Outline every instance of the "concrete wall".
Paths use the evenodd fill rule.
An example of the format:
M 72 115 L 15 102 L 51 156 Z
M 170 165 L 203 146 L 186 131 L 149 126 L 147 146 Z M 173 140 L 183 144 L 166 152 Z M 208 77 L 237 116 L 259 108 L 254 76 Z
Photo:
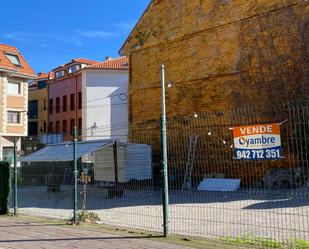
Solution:
M 83 72 L 83 94 L 84 104 L 85 108 L 83 112 L 83 125 L 87 132 L 86 140 L 102 138 L 116 138 L 126 142 L 127 139 L 128 127 L 128 111 L 127 107 L 128 85 L 128 73 L 125 71 L 92 71 L 88 70 Z M 97 129 L 90 129 L 96 122 Z
M 14 145 L 13 140 L 16 136 L 17 150 L 20 150 L 21 141 L 20 137 L 27 136 L 27 125 L 28 119 L 27 115 L 28 103 L 28 83 L 23 79 L 14 77 L 10 77 L 5 74 L 0 74 L 0 128 L 0 160 L 4 159 L 3 158 L 3 147 L 13 147 Z M 11 81 L 20 83 L 20 95 L 9 95 L 7 91 L 7 81 Z M 20 112 L 20 124 L 7 124 L 7 111 L 15 111 Z
M 7 77 L 6 75 L 2 75 L 2 78 L 0 75 L 0 93 L 1 107 L 2 107 L 0 112 L 1 116 L 0 127 L 0 135 L 7 136 L 27 136 L 27 125 L 28 119 L 27 115 L 28 103 L 28 83 L 23 79 L 11 77 Z M 7 81 L 11 81 L 20 83 L 20 91 L 21 91 L 19 95 L 9 95 L 7 92 Z M 20 124 L 7 124 L 7 111 L 15 111 L 20 112 L 20 120 L 21 118 Z

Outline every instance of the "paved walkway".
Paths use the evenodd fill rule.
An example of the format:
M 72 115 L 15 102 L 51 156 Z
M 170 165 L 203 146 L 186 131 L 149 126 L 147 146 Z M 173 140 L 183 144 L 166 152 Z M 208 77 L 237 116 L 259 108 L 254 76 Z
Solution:
M 150 240 L 142 237 L 129 236 L 122 236 L 103 234 L 99 232 L 57 226 L 38 223 L 31 223 L 4 217 L 0 217 L 0 249 L 31 249 L 44 249 L 42 248 L 51 249 L 85 249 L 83 248 L 92 249 L 115 249 L 119 248 L 132 249 L 140 249 L 144 248 L 151 249 L 172 249 L 185 248 L 178 245 L 171 245 L 160 242 Z

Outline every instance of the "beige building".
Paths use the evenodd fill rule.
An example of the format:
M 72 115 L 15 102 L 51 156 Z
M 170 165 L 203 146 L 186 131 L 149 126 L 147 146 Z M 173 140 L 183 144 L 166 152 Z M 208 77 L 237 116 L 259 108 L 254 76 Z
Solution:
M 36 74 L 31 68 L 17 49 L 12 46 L 0 44 L 0 102 L 1 100 L 0 109 L 0 160 L 5 160 L 12 161 L 13 155 L 14 137 L 17 141 L 18 149 L 19 150 L 21 141 L 21 137 L 27 136 L 28 132 L 27 126 L 28 122 L 27 114 L 28 110 L 28 81 L 31 79 L 36 78 Z
M 53 73 L 38 73 L 38 78 L 34 79 L 29 85 L 28 102 L 28 135 L 32 137 L 36 137 L 43 133 L 47 133 L 48 109 L 48 91 L 47 84 L 48 80 L 53 79 Z

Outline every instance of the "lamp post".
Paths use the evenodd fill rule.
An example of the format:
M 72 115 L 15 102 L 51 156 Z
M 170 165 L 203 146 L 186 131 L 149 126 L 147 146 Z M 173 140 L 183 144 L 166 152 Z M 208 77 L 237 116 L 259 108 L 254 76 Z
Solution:
M 163 64 L 161 67 L 161 87 L 162 95 L 161 93 L 162 99 L 162 107 L 161 128 L 161 147 L 162 159 L 163 181 L 162 197 L 163 203 L 163 227 L 164 237 L 167 237 L 168 235 L 169 212 L 168 211 L 169 200 L 168 185 L 168 171 L 167 150 L 167 145 L 166 124 L 166 114 L 165 93 L 165 67 Z

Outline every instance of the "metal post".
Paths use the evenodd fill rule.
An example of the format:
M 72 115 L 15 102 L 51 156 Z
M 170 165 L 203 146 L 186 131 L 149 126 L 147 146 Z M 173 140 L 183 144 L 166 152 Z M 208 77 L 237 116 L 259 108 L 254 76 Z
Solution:
M 161 81 L 162 87 L 161 85 L 162 95 L 162 108 L 161 129 L 161 145 L 162 157 L 163 179 L 163 194 L 162 192 L 163 200 L 163 227 L 164 237 L 168 237 L 168 229 L 169 217 L 168 219 L 169 214 L 168 209 L 169 202 L 168 183 L 168 171 L 167 152 L 167 148 L 166 127 L 166 116 L 165 95 L 165 68 L 163 64 L 161 67 Z
M 114 181 L 115 179 L 115 185 L 117 191 L 117 189 L 119 180 L 118 177 L 118 160 L 117 145 L 117 141 L 115 141 L 113 145 L 113 149 L 114 161 L 114 169 L 115 177 Z
M 78 175 L 77 166 L 77 128 L 75 125 L 73 132 L 73 179 L 74 183 L 73 190 L 73 224 L 76 224 L 77 222 L 77 173 Z
M 118 155 L 117 146 L 117 142 L 116 139 L 113 145 L 114 164 L 114 169 L 115 179 L 114 177 L 115 182 L 114 191 L 111 193 L 113 193 L 111 197 L 115 197 L 113 196 L 119 197 L 120 193 L 119 186 L 119 181 L 118 164 Z
M 18 178 L 17 161 L 17 148 L 16 137 L 14 137 L 14 156 L 13 160 L 14 168 L 14 216 L 18 216 L 18 205 L 17 186 L 18 188 L 17 182 Z

